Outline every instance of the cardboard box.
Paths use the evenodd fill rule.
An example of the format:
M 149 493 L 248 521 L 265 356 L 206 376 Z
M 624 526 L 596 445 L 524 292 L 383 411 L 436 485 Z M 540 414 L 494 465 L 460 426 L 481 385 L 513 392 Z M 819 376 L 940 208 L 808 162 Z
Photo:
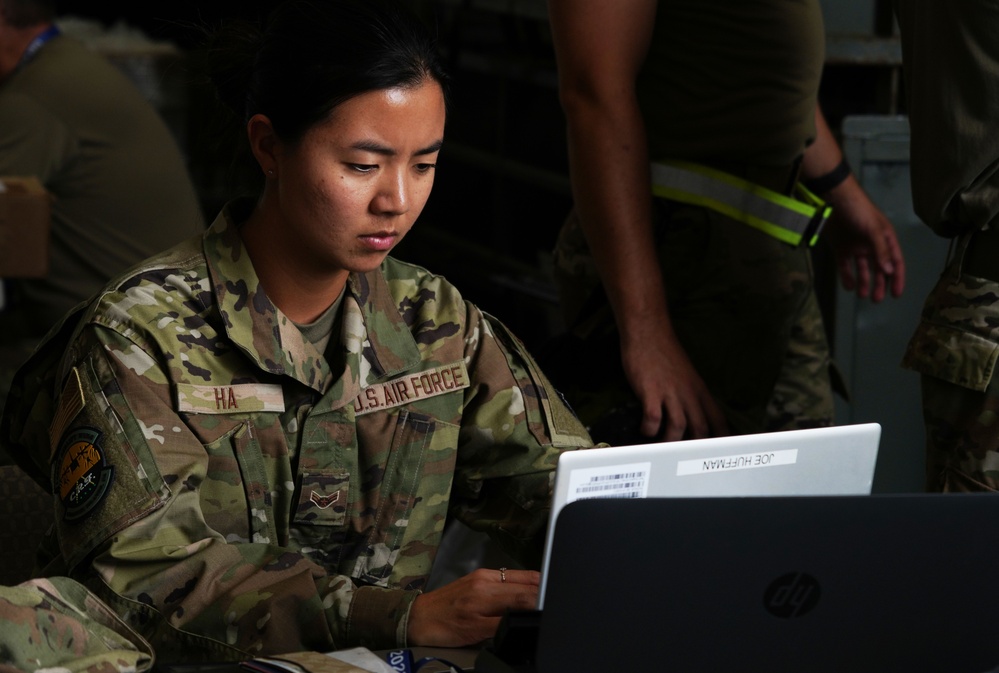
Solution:
M 46 276 L 49 268 L 50 212 L 50 197 L 40 182 L 35 177 L 0 177 L 0 278 L 34 278 Z

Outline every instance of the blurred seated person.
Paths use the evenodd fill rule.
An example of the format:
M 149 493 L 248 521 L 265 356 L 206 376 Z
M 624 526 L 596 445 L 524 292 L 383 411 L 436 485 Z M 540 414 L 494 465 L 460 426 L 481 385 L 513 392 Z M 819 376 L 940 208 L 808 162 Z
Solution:
M 141 260 L 204 229 L 200 205 L 180 151 L 162 119 L 134 85 L 111 63 L 70 36 L 62 35 L 54 23 L 55 0 L 0 0 L 0 176 L 34 176 L 51 195 L 51 228 L 48 276 L 37 278 L 3 278 L 5 301 L 0 313 L 0 408 L 14 372 L 46 333 L 65 313 L 100 289 L 112 277 Z

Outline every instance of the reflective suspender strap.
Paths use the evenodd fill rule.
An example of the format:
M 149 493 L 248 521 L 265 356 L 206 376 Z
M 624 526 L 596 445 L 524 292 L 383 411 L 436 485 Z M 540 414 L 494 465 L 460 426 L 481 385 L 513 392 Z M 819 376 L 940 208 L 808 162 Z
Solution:
M 711 209 L 744 223 L 793 246 L 814 244 L 832 209 L 799 183 L 795 188 L 796 199 L 718 170 L 690 162 L 668 161 L 651 164 L 652 191 L 657 196 L 679 202 Z

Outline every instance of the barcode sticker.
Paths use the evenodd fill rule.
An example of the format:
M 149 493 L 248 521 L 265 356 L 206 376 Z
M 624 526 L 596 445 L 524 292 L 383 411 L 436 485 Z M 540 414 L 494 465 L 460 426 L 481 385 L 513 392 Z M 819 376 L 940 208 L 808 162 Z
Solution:
M 575 500 L 597 498 L 643 498 L 647 495 L 651 462 L 640 463 L 571 470 L 569 477 L 567 503 Z

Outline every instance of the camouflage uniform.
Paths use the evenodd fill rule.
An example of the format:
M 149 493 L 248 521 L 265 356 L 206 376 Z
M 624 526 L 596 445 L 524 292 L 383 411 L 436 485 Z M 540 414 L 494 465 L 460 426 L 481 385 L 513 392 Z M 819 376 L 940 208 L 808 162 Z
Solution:
M 964 254 L 959 253 L 926 299 L 920 321 L 904 355 L 902 366 L 920 373 L 923 413 L 927 436 L 926 490 L 949 492 L 999 490 L 999 377 L 993 376 L 999 352 L 999 282 L 961 271 Z M 994 260 L 999 254 L 999 249 L 992 244 L 991 250 Z M 963 237 L 962 248 L 970 237 Z
M 999 25 L 999 15 L 994 4 L 962 0 L 943 4 L 930 0 L 895 0 L 893 4 L 900 28 L 911 138 L 912 195 L 915 212 L 933 231 L 954 241 L 948 266 L 926 300 L 920 322 L 908 346 L 901 365 L 920 373 L 927 441 L 927 489 L 931 491 L 994 491 L 999 489 L 999 380 L 994 375 L 999 346 L 999 198 L 999 137 L 992 112 L 999 103 L 999 43 L 995 38 Z
M 468 303 L 444 279 L 390 257 L 376 272 L 350 275 L 342 302 L 342 334 L 321 354 L 265 296 L 235 226 L 245 203 L 229 205 L 202 238 L 187 242 L 118 279 L 90 305 L 78 326 L 69 321 L 20 373 L 0 436 L 12 439 L 14 456 L 30 455 L 37 478 L 51 478 L 56 497 L 59 554 L 51 564 L 85 580 L 149 640 L 164 660 L 244 658 L 248 655 L 362 645 L 373 649 L 405 645 L 409 610 L 430 572 L 447 515 L 488 532 L 527 563 L 539 562 L 554 465 L 561 450 L 591 445 L 590 439 L 517 341 L 500 323 Z
M 48 579 L 38 579 L 11 587 L 0 587 L 0 673 L 43 669 L 65 673 L 124 673 L 148 671 L 152 667 L 153 657 L 149 644 L 123 623 L 119 617 L 83 586 L 66 577 L 55 577 Z
M 790 194 L 797 177 L 798 160 L 814 135 L 815 105 L 825 49 L 819 3 L 776 0 L 710 3 L 682 0 L 659 3 L 649 49 L 636 83 L 651 160 L 686 160 L 718 169 L 783 194 Z M 814 288 L 809 250 L 793 247 L 714 211 L 656 199 L 653 229 L 672 322 L 680 341 L 726 417 L 733 432 L 745 433 L 829 425 L 834 420 L 829 351 Z M 614 444 L 644 439 L 636 432 L 642 413 L 621 368 L 616 325 L 579 224 L 571 214 L 560 233 L 555 252 L 556 276 L 565 316 L 580 349 L 574 359 L 588 362 L 587 373 L 573 377 L 574 366 L 545 365 L 596 440 Z M 737 58 L 732 45 L 748 45 L 739 49 Z

